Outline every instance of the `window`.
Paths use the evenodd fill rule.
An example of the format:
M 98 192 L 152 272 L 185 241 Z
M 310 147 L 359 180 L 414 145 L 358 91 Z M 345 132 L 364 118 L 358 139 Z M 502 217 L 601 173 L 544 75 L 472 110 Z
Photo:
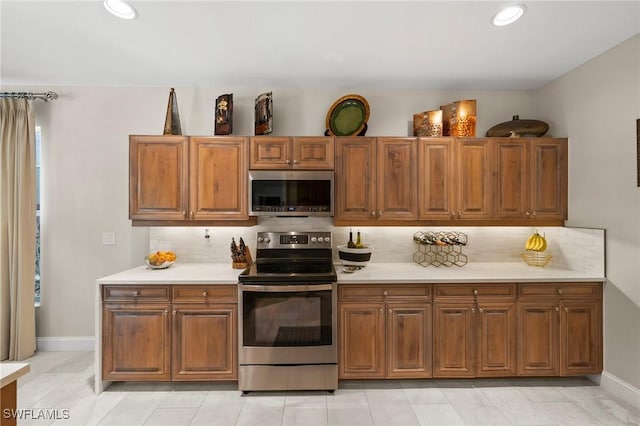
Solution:
M 35 261 L 35 306 L 40 306 L 40 286 L 41 282 L 40 275 L 40 240 L 41 231 L 40 227 L 41 207 L 40 200 L 41 182 L 41 130 L 40 126 L 36 126 L 35 130 L 36 170 L 36 238 Z

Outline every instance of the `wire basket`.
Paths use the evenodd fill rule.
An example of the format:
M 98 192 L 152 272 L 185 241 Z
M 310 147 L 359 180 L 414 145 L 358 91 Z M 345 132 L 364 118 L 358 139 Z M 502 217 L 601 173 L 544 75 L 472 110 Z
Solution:
M 522 253 L 521 256 L 526 263 L 530 266 L 543 267 L 549 263 L 552 259 L 552 255 L 541 252 L 531 251 L 527 251 L 529 252 Z

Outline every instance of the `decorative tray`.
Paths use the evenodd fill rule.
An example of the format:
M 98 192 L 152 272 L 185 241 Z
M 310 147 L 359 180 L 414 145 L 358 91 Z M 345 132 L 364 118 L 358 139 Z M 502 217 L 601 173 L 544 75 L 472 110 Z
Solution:
M 367 128 L 367 123 L 370 113 L 369 105 L 367 101 L 364 97 L 354 94 L 350 94 L 342 97 L 333 103 L 328 112 L 326 118 L 326 135 L 345 136 L 363 135 Z

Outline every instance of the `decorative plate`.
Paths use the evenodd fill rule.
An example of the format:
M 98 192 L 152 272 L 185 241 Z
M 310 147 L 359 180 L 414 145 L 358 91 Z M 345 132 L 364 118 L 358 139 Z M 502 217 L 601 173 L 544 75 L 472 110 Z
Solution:
M 353 94 L 348 94 L 335 101 L 329 110 L 326 117 L 326 126 L 328 135 L 343 136 L 347 136 L 360 135 L 363 130 L 366 131 L 367 123 L 369 117 L 370 111 L 368 102 L 364 97 Z

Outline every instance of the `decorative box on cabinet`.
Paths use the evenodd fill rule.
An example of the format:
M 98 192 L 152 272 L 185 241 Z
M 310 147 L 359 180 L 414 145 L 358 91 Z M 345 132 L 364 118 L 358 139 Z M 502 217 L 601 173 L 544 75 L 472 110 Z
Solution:
M 336 137 L 336 207 L 335 218 L 336 222 L 345 221 L 365 221 L 371 224 L 379 221 L 398 220 L 417 220 L 417 147 L 415 138 L 379 138 L 357 137 Z
M 261 169 L 299 169 L 332 170 L 334 166 L 334 137 L 290 137 L 256 136 L 250 138 L 250 169 L 254 170 Z
M 483 377 L 514 376 L 516 372 L 516 284 L 479 284 L 475 285 L 457 284 L 434 285 L 434 352 L 433 377 Z
M 519 338 L 518 359 L 518 376 L 565 376 L 595 374 L 602 372 L 602 283 L 540 283 L 540 284 L 519 284 L 518 315 L 518 334 Z
M 431 377 L 431 309 L 429 285 L 392 285 L 344 285 L 339 287 L 339 378 L 346 379 L 405 378 L 420 378 Z

